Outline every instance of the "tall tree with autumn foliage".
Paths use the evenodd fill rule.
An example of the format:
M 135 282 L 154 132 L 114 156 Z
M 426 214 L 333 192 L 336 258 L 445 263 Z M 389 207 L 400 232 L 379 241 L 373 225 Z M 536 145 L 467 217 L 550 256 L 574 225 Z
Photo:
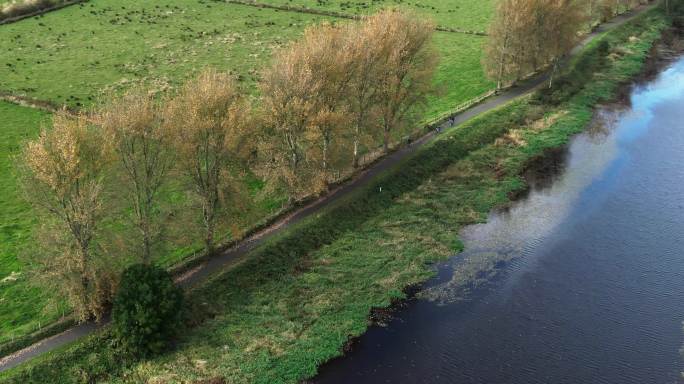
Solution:
M 350 55 L 349 70 L 353 75 L 347 90 L 347 99 L 349 113 L 351 120 L 349 126 L 352 143 L 352 168 L 359 168 L 361 145 L 365 142 L 371 143 L 380 128 L 380 120 L 378 112 L 379 96 L 379 80 L 383 74 L 384 54 L 381 41 L 378 37 L 377 29 L 382 27 L 379 23 L 366 21 L 359 26 L 350 24 L 347 28 L 347 51 Z
M 317 79 L 316 84 L 318 88 L 312 89 L 314 97 L 313 101 L 318 111 L 313 117 L 311 128 L 311 132 L 314 142 L 318 143 L 320 156 L 320 172 L 326 183 L 331 180 L 334 163 L 335 148 L 344 146 L 342 139 L 347 130 L 349 120 L 348 107 L 346 97 L 350 83 L 356 74 L 352 68 L 352 58 L 350 46 L 347 44 L 349 36 L 346 28 L 327 24 L 323 24 L 318 26 L 309 28 L 305 31 L 303 39 L 299 42 L 307 52 L 305 65 Z
M 185 85 L 179 93 L 169 102 L 164 124 L 171 133 L 179 169 L 192 181 L 194 195 L 199 199 L 205 235 L 205 247 L 208 252 L 213 252 L 215 245 L 215 233 L 221 208 L 228 202 L 238 200 L 233 168 L 242 166 L 245 154 L 246 142 L 250 136 L 246 134 L 248 122 L 250 121 L 250 108 L 230 75 L 212 70 L 207 70 Z
M 575 0 L 502 0 L 497 9 L 497 13 L 490 28 L 490 35 L 485 51 L 484 66 L 487 74 L 501 86 L 504 81 L 514 81 L 532 72 L 551 65 L 552 71 L 549 81 L 550 87 L 560 61 L 577 43 L 586 20 L 586 13 L 582 3 Z
M 20 167 L 22 171 L 25 195 L 43 217 L 37 243 L 39 249 L 34 256 L 38 279 L 67 298 L 79 319 L 84 320 L 102 315 L 111 297 L 116 273 L 116 269 L 98 241 L 98 237 L 105 212 L 105 178 L 111 158 L 111 146 L 91 123 L 85 115 L 71 116 L 65 112 L 54 114 L 52 128 L 43 129 L 38 139 L 28 142 L 22 153 Z
M 382 67 L 378 81 L 378 106 L 383 128 L 383 149 L 387 152 L 391 139 L 391 134 L 410 122 L 409 115 L 417 107 L 426 102 L 428 95 L 433 91 L 433 78 L 438 60 L 437 52 L 432 45 L 432 38 L 435 28 L 433 23 L 411 13 L 394 10 L 384 10 L 366 19 L 379 42 L 377 50 L 382 53 Z
M 545 9 L 542 11 L 548 15 L 545 18 L 545 22 L 538 33 L 539 38 L 542 42 L 541 60 L 551 66 L 551 71 L 548 85 L 551 89 L 561 59 L 573 49 L 580 41 L 580 33 L 587 20 L 587 15 L 580 2 L 573 0 L 543 0 L 541 6 Z
M 142 236 L 142 262 L 147 264 L 151 263 L 151 253 L 155 232 L 155 217 L 158 210 L 158 194 L 170 168 L 173 158 L 170 148 L 170 137 L 162 122 L 161 106 L 153 94 L 140 90 L 134 90 L 119 98 L 115 98 L 97 113 L 96 119 L 111 138 L 124 171 L 124 183 L 127 185 L 135 219 L 135 225 Z
M 369 138 L 382 136 L 384 148 L 388 149 L 393 132 L 410 123 L 409 116 L 424 102 L 431 91 L 437 56 L 431 42 L 434 25 L 410 13 L 394 10 L 386 10 L 355 23 L 339 26 L 325 24 L 307 29 L 302 38 L 277 52 L 271 65 L 261 78 L 262 110 L 265 132 L 259 152 L 265 160 L 262 164 L 269 178 L 286 186 L 292 201 L 323 191 L 333 178 L 331 172 L 341 166 L 339 159 L 351 149 L 352 166 L 358 167 L 361 141 Z
M 323 125 L 328 129 L 332 111 L 322 109 L 320 93 L 326 79 L 320 68 L 313 69 L 310 48 L 307 44 L 317 31 L 307 30 L 304 35 L 309 39 L 292 43 L 276 53 L 272 64 L 263 74 L 260 86 L 262 97 L 262 109 L 261 114 L 263 129 L 262 138 L 259 142 L 258 151 L 261 158 L 259 169 L 262 175 L 271 181 L 271 185 L 281 185 L 286 188 L 291 201 L 295 201 L 307 195 L 324 190 L 327 182 L 325 173 L 321 172 L 321 158 L 318 154 L 317 148 L 322 138 L 320 132 L 317 128 Z
M 527 12 L 531 3 L 526 0 L 501 0 L 498 4 L 494 20 L 490 26 L 483 64 L 487 75 L 497 82 L 497 89 L 501 89 L 505 82 L 517 79 L 524 70 L 523 65 L 523 59 L 526 47 L 525 35 L 529 16 Z

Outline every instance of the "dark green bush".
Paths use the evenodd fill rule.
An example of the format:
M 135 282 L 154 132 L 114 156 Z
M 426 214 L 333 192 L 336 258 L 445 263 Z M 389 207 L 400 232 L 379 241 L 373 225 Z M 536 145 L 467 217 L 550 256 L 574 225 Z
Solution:
M 115 298 L 112 313 L 113 332 L 120 344 L 126 352 L 142 357 L 148 356 L 159 353 L 166 349 L 181 325 L 182 291 L 173 282 L 169 273 L 163 269 L 155 266 L 137 264 L 128 268 L 123 272 L 119 288 Z

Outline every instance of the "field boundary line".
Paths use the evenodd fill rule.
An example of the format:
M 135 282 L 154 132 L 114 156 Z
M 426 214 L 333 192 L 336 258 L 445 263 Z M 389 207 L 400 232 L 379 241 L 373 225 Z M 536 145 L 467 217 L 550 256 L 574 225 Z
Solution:
M 63 109 L 73 112 L 74 110 L 65 106 L 61 106 L 56 103 L 51 101 L 38 99 L 26 96 L 16 94 L 12 92 L 0 90 L 0 100 L 3 101 L 21 106 L 53 113 Z
M 24 19 L 45 14 L 46 13 L 54 11 L 70 6 L 82 3 L 88 2 L 90 0 L 72 0 L 66 2 L 49 7 L 25 14 L 12 17 L 0 20 L 0 25 L 8 24 L 20 21 Z
M 225 0 L 225 3 L 248 6 L 259 8 L 263 8 L 279 10 L 325 16 L 341 18 L 353 20 L 361 20 L 366 16 L 350 14 L 342 12 L 296 6 L 271 4 L 259 2 L 254 0 Z M 435 30 L 443 32 L 466 34 L 478 36 L 488 36 L 485 32 L 446 27 L 442 26 L 437 26 Z

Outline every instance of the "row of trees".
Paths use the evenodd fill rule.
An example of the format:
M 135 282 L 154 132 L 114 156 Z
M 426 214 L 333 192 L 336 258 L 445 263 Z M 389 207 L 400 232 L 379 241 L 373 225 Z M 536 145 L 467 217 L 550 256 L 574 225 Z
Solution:
M 348 24 L 344 26 L 325 25 L 307 29 L 302 40 L 276 54 L 274 63 L 265 73 L 260 86 L 263 110 L 261 114 L 265 137 L 270 139 L 261 140 L 258 152 L 262 157 L 258 163 L 260 172 L 269 179 L 279 181 L 273 185 L 286 185 L 290 199 L 297 200 L 306 195 L 325 190 L 337 171 L 349 167 L 358 168 L 362 147 L 373 148 L 377 140 L 381 140 L 384 150 L 388 150 L 393 134 L 411 125 L 411 114 L 424 102 L 432 86 L 432 78 L 437 61 L 435 52 L 430 43 L 434 27 L 430 22 L 422 21 L 413 15 L 394 11 L 384 11 L 357 24 Z
M 592 22 L 598 21 L 602 22 L 616 16 L 621 13 L 634 8 L 640 5 L 648 3 L 651 0 L 584 0 L 586 4 L 588 15 Z
M 516 81 L 542 68 L 551 67 L 551 74 L 549 80 L 549 88 L 553 83 L 554 77 L 560 61 L 579 41 L 582 32 L 600 15 L 600 20 L 606 20 L 625 10 L 631 9 L 645 1 L 643 0 L 501 0 L 498 5 L 496 14 L 489 31 L 489 39 L 485 49 L 484 67 L 488 76 L 497 81 L 497 88 L 501 88 L 504 84 Z
M 251 172 L 263 177 L 272 190 L 285 191 L 291 202 L 325 190 L 338 171 L 359 166 L 361 151 L 381 144 L 387 151 L 394 133 L 402 129 L 429 92 L 437 59 L 431 44 L 433 25 L 406 13 L 385 10 L 358 23 L 342 25 L 323 25 L 306 29 L 303 38 L 276 53 L 272 65 L 264 71 L 259 87 L 262 96 L 255 102 L 238 88 L 230 75 L 208 69 L 172 95 L 154 95 L 139 89 L 113 99 L 100 109 L 74 116 L 64 112 L 55 114 L 51 128 L 44 129 L 38 139 L 27 143 L 20 161 L 26 194 L 43 215 L 35 263 L 41 278 L 66 297 L 81 319 L 100 316 L 111 301 L 121 268 L 132 261 L 151 263 L 160 226 L 161 192 L 171 184 L 197 201 L 197 214 L 203 224 L 206 251 L 214 251 L 217 221 L 224 219 L 232 201 L 243 195 L 240 175 Z M 139 233 L 135 248 L 140 250 L 138 260 L 118 254 L 105 230 L 117 227 L 103 222 L 122 211 Z M 110 203 L 122 194 L 123 208 Z

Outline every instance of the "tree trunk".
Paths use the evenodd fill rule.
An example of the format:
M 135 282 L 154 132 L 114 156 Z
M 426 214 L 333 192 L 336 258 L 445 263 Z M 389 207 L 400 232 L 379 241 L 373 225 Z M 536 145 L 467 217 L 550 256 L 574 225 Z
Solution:
M 143 235 L 143 255 L 142 262 L 148 266 L 151 262 L 151 237 L 149 225 L 144 224 Z
M 150 200 L 148 197 L 144 208 L 141 206 L 139 209 L 138 225 L 140 232 L 142 236 L 143 243 L 142 258 L 142 263 L 149 265 L 151 260 L 151 224 L 150 226 L 151 206 Z
M 291 159 L 290 164 L 291 162 L 290 167 L 293 172 L 296 170 L 298 162 L 298 156 L 296 150 L 293 150 Z
M 549 81 L 548 88 L 551 89 L 553 85 L 554 76 L 557 70 L 558 66 L 558 60 L 554 58 L 552 68 L 549 78 Z
M 383 141 L 383 149 L 385 153 L 388 153 L 389 147 L 390 133 L 388 125 L 385 122 Z
M 325 135 L 324 133 L 323 142 L 323 160 L 322 158 L 323 163 L 322 165 L 324 173 L 327 177 L 328 165 L 328 154 L 329 140 L 326 133 Z
M 359 150 L 359 140 L 357 136 L 355 139 L 354 137 L 353 150 L 353 168 L 356 169 L 359 167 L 359 158 L 358 154 Z
M 90 319 L 94 314 L 89 307 L 88 302 L 88 295 L 90 284 L 90 279 L 88 275 L 88 270 L 87 266 L 89 257 L 88 243 L 87 245 L 83 239 L 77 239 L 78 244 L 80 249 L 80 255 L 81 257 L 79 269 L 80 269 L 80 282 L 82 291 L 80 299 L 82 303 L 83 307 L 81 309 L 83 310 L 82 314 L 84 320 Z
M 361 129 L 364 113 L 360 112 L 357 118 L 354 135 L 353 146 L 353 168 L 355 169 L 359 167 L 359 155 L 360 135 Z
M 504 42 L 501 53 L 499 71 L 497 81 L 497 91 L 501 90 L 505 63 L 505 55 L 507 48 L 508 44 L 509 34 L 507 33 L 505 39 L 504 37 Z
M 214 228 L 213 211 L 210 206 L 210 202 L 205 202 L 203 208 L 203 216 L 205 228 L 205 246 L 207 253 L 212 253 L 214 250 Z

